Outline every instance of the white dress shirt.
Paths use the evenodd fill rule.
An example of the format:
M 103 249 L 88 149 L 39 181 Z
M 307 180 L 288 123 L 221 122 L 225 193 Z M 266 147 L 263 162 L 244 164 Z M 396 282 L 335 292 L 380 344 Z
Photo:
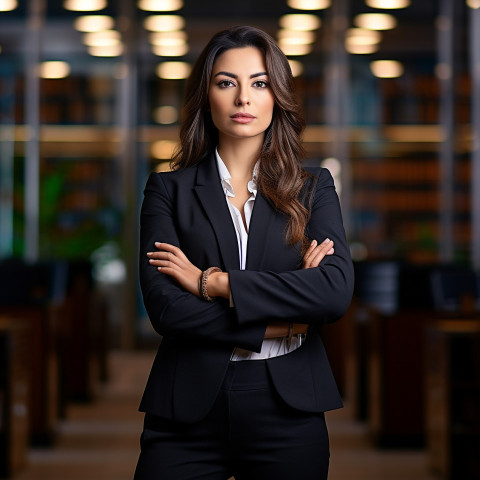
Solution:
M 222 187 L 224 191 L 226 200 L 236 232 L 241 270 L 245 270 L 248 240 L 248 231 L 257 192 L 256 177 L 257 165 L 255 165 L 252 175 L 252 179 L 248 183 L 247 188 L 251 195 L 243 206 L 245 220 L 244 224 L 241 212 L 230 202 L 229 198 L 236 196 L 233 187 L 230 182 L 231 176 L 226 166 L 216 150 L 217 166 Z M 270 358 L 286 354 L 293 351 L 301 345 L 305 337 L 304 335 L 294 335 L 288 347 L 286 337 L 275 338 L 271 339 L 264 339 L 260 353 L 254 352 L 239 348 L 235 349 L 230 360 L 238 361 L 243 360 L 254 360 Z

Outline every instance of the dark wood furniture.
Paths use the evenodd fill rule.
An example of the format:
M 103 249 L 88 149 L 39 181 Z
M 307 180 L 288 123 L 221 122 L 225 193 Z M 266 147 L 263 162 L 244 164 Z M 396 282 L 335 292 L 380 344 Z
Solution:
M 480 480 L 480 319 L 469 320 L 464 318 L 438 322 L 426 331 L 426 369 L 425 373 L 426 393 L 426 418 L 429 459 L 431 468 L 445 479 Z
M 424 330 L 430 319 L 428 313 L 422 310 L 400 310 L 393 315 L 377 315 L 372 317 L 370 327 L 370 347 L 368 355 L 368 420 L 371 433 L 376 444 L 382 447 L 404 447 L 415 448 L 424 446 L 424 393 L 423 374 L 424 350 L 423 346 Z
M 29 393 L 30 389 L 29 372 L 29 350 L 30 340 L 29 331 L 25 323 L 13 321 L 5 317 L 0 317 L 0 478 L 8 478 L 18 473 L 27 462 L 27 454 L 29 443 Z
M 2 262 L 0 266 L 0 315 L 10 318 L 12 322 L 25 323 L 29 331 L 28 358 L 29 385 L 30 439 L 33 445 L 50 445 L 54 441 L 59 419 L 59 381 L 58 358 L 58 326 L 60 319 L 63 271 L 61 264 L 49 263 L 39 263 L 31 264 L 14 260 Z

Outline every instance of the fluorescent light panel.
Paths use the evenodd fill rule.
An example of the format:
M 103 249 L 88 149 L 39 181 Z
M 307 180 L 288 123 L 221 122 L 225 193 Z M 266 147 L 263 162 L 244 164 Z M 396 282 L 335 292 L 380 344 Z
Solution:
M 346 41 L 345 44 L 345 49 L 351 54 L 371 54 L 377 52 L 379 49 L 379 45 L 359 45 L 351 44 Z
M 360 28 L 368 29 L 373 30 L 387 30 L 395 28 L 397 24 L 397 21 L 393 15 L 381 13 L 364 13 L 356 16 L 353 21 L 354 25 Z
M 185 45 L 187 42 L 187 36 L 186 32 L 182 31 L 177 31 L 173 32 L 154 32 L 150 35 L 149 40 L 152 45 L 165 46 L 174 46 Z
M 380 32 L 361 28 L 349 28 L 346 33 L 346 42 L 350 45 L 375 45 L 380 43 L 382 37 Z
M 180 10 L 183 6 L 183 0 L 139 0 L 137 5 L 139 9 L 147 11 L 173 11 Z
M 188 77 L 191 71 L 191 67 L 188 63 L 184 62 L 177 62 L 174 61 L 170 62 L 163 62 L 158 65 L 156 71 L 157 75 L 161 78 L 166 79 L 184 79 Z
M 319 10 L 328 8 L 331 4 L 331 0 L 288 0 L 287 3 L 288 6 L 294 9 L 303 10 Z
M 114 46 L 121 43 L 121 36 L 119 32 L 115 30 L 106 30 L 104 31 L 85 33 L 83 40 L 87 46 L 102 47 Z
M 12 11 L 18 7 L 18 3 L 17 0 L 0 0 L 0 11 Z
M 144 22 L 144 26 L 146 30 L 156 32 L 166 32 L 182 30 L 185 26 L 185 20 L 182 16 L 176 15 L 152 15 L 145 18 Z
M 279 22 L 280 27 L 285 29 L 301 31 L 308 31 L 317 30 L 321 25 L 321 20 L 318 16 L 311 14 L 287 14 L 280 17 Z
M 282 42 L 278 42 L 281 49 L 286 56 L 298 56 L 305 55 L 309 54 L 312 50 L 312 46 L 310 45 L 304 45 L 286 44 Z
M 115 23 L 113 18 L 109 16 L 105 15 L 82 15 L 84 16 L 77 17 L 74 22 L 74 28 L 79 31 L 84 32 L 94 32 L 113 29 Z
M 366 0 L 366 5 L 372 8 L 385 9 L 398 9 L 405 8 L 410 6 L 410 0 Z
M 119 56 L 123 54 L 124 48 L 122 43 L 118 43 L 114 45 L 104 46 L 88 46 L 88 53 L 93 56 L 104 57 L 115 57 Z
M 159 56 L 163 56 L 174 57 L 183 56 L 187 54 L 189 49 L 188 45 L 185 42 L 184 44 L 170 45 L 152 45 L 152 51 L 155 55 Z
M 70 66 L 67 62 L 61 61 L 45 61 L 40 64 L 39 77 L 46 79 L 58 79 L 67 77 L 70 73 Z
M 277 34 L 279 42 L 282 42 L 283 44 L 298 45 L 306 45 L 311 44 L 315 42 L 315 33 L 311 31 L 297 31 L 293 30 L 281 29 Z
M 378 60 L 370 62 L 370 68 L 372 72 L 376 77 L 383 78 L 396 78 L 401 76 L 404 72 L 404 68 L 401 62 L 393 60 Z
M 96 11 L 101 10 L 107 7 L 107 0 L 64 0 L 64 8 L 68 10 L 75 11 Z

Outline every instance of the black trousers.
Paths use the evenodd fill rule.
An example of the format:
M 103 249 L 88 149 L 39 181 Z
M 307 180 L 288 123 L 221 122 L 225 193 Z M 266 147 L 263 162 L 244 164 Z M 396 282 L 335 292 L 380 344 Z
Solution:
M 195 424 L 183 424 L 149 414 L 145 415 L 144 429 L 141 438 L 141 451 L 135 474 L 135 480 L 226 480 L 232 475 L 237 480 L 327 480 L 329 457 L 329 440 L 323 413 L 314 414 L 298 411 L 286 405 L 272 387 L 265 360 L 247 361 L 231 362 L 221 390 L 213 409 L 205 419 Z

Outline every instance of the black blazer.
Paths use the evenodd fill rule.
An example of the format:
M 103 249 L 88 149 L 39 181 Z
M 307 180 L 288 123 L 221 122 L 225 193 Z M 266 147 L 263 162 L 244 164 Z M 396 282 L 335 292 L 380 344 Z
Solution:
M 236 235 L 217 171 L 215 155 L 211 154 L 193 167 L 166 173 L 152 173 L 147 182 L 140 220 L 140 278 L 145 306 L 154 328 L 163 337 L 149 377 L 140 407 L 141 411 L 185 422 L 194 422 L 206 416 L 218 393 L 234 346 L 259 352 L 268 320 L 307 323 L 311 326 L 305 343 L 292 353 L 267 360 L 273 384 L 285 402 L 297 409 L 316 412 L 339 408 L 342 404 L 318 330 L 319 325 L 338 320 L 348 308 L 353 290 L 353 269 L 342 223 L 341 213 L 332 178 L 328 170 L 319 168 L 312 171 L 318 181 L 308 182 L 316 187 L 311 203 L 311 218 L 308 225 L 308 237 L 322 241 L 328 237 L 334 241 L 335 254 L 325 257 L 318 268 L 302 269 L 300 247 L 286 245 L 284 234 L 286 223 L 284 215 L 277 213 L 259 191 L 256 197 L 249 230 L 246 270 L 240 270 Z M 154 241 L 170 243 L 180 247 L 192 263 L 201 269 L 216 265 L 228 273 L 235 308 L 222 299 L 209 303 L 187 292 L 168 276 L 162 274 L 149 264 L 146 253 L 155 250 Z

